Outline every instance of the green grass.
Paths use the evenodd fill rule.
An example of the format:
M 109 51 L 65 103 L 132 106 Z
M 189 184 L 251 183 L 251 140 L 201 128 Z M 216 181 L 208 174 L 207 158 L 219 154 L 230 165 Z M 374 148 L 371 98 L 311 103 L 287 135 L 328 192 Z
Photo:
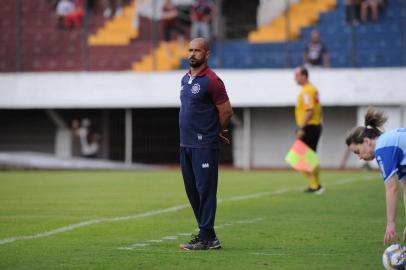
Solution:
M 255 172 L 221 171 L 219 183 L 219 202 L 216 223 L 219 227 L 217 232 L 224 248 L 218 251 L 200 252 L 179 252 L 178 243 L 189 240 L 189 236 L 180 236 L 176 239 L 153 243 L 147 240 L 158 240 L 181 233 L 193 233 L 196 227 L 191 209 L 187 208 L 135 219 L 135 215 L 182 205 L 188 205 L 179 171 L 141 172 L 38 172 L 0 172 L 0 241 L 10 237 L 35 236 L 31 239 L 23 239 L 0 245 L 0 269 L 205 269 L 381 269 L 381 255 L 384 249 L 383 236 L 385 225 L 385 207 L 383 182 L 377 172 L 322 172 L 322 180 L 328 190 L 320 196 L 304 194 L 305 181 L 300 174 L 292 172 Z M 91 220 L 98 221 L 93 224 L 44 237 L 38 234 Z M 234 197 L 255 194 L 268 192 L 257 197 L 229 200 Z M 399 234 L 402 228 L 403 210 L 399 207 Z M 111 218 L 133 216 L 133 218 L 115 220 Z M 147 242 L 143 248 L 135 246 Z M 282 193 L 274 195 L 274 190 Z

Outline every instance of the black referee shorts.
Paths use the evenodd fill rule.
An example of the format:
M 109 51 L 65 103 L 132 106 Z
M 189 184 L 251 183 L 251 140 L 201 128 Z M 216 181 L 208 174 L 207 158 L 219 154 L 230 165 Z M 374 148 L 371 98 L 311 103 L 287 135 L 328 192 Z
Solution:
M 305 126 L 304 127 L 304 135 L 299 139 L 302 141 L 312 149 L 315 151 L 317 150 L 317 145 L 321 134 L 322 128 L 322 126 L 320 125 L 307 125 Z

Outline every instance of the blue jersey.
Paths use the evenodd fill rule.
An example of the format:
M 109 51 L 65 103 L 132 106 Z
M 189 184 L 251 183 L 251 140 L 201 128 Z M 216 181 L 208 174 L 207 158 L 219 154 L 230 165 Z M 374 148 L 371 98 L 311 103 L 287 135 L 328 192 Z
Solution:
M 398 128 L 384 133 L 378 138 L 376 143 L 375 150 L 375 157 L 380 169 L 385 182 L 396 173 L 397 173 L 399 181 L 406 178 L 406 128 Z
M 180 144 L 181 147 L 201 148 L 210 148 L 215 149 L 219 148 L 219 141 L 218 137 L 220 132 L 220 126 L 217 105 L 221 104 L 229 100 L 226 92 L 224 84 L 218 76 L 208 67 L 206 68 L 193 78 L 189 72 L 182 78 L 180 95 L 181 105 L 179 114 Z

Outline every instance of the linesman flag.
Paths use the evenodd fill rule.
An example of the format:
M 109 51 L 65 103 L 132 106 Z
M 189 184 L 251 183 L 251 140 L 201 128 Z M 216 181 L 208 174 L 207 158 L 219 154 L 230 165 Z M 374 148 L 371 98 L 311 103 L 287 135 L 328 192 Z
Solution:
M 297 139 L 285 157 L 285 161 L 290 165 L 296 170 L 301 171 L 312 172 L 319 164 L 319 160 L 315 152 L 310 148 L 303 142 L 301 140 Z

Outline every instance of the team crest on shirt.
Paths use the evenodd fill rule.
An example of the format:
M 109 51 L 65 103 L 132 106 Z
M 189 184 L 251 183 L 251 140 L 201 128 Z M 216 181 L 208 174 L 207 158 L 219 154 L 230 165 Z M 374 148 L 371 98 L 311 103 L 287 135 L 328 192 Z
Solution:
M 194 95 L 195 94 L 199 93 L 200 89 L 200 85 L 197 83 L 196 83 L 192 86 L 191 91 Z

